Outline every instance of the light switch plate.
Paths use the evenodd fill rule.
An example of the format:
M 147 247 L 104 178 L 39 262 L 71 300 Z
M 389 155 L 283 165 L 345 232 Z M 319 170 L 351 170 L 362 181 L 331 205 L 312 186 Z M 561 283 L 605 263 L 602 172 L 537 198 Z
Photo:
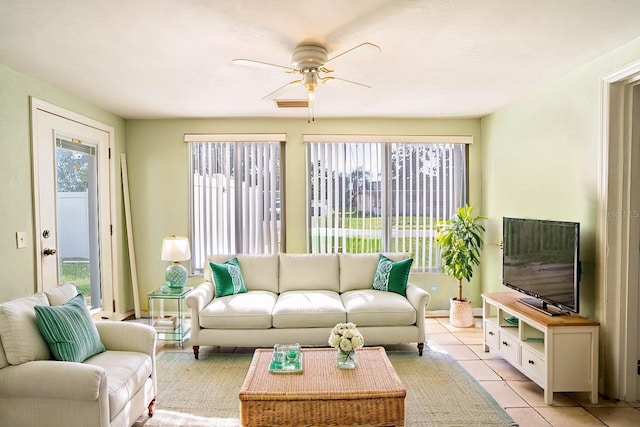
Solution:
M 17 248 L 19 249 L 28 247 L 27 246 L 27 233 L 25 232 L 17 232 L 16 235 L 16 240 Z

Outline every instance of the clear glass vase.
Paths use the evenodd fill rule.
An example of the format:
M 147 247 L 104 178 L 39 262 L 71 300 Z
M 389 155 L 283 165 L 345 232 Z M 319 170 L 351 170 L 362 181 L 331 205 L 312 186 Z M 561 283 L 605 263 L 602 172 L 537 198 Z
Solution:
M 356 365 L 356 350 L 354 349 L 348 352 L 342 350 L 342 349 L 338 348 L 337 355 L 337 364 L 338 368 L 343 369 L 355 369 Z

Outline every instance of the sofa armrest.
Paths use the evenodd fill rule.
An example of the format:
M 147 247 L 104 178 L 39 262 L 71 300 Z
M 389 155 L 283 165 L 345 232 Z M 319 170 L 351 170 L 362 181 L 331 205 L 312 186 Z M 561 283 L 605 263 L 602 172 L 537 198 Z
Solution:
M 204 309 L 215 296 L 215 291 L 212 282 L 203 282 L 194 289 L 185 299 L 187 306 L 191 308 L 192 312 L 192 318 L 194 318 L 193 313 L 197 314 Z M 197 315 L 195 318 L 197 319 Z
M 187 305 L 191 310 L 191 330 L 190 341 L 193 346 L 195 357 L 198 358 L 198 349 L 201 343 L 200 340 L 200 333 L 201 329 L 200 322 L 200 312 L 215 298 L 215 292 L 213 283 L 205 281 L 199 285 L 191 292 L 187 296 L 185 300 Z
M 156 332 L 154 328 L 148 325 L 131 322 L 109 321 L 95 321 L 102 342 L 107 350 L 140 352 L 154 357 L 156 349 Z
M 81 363 L 45 360 L 27 362 L 19 365 L 8 366 L 0 370 L 0 395 L 19 398 L 45 398 L 49 399 L 53 397 L 63 400 L 92 401 L 98 400 L 100 396 L 107 396 L 107 379 L 105 370 L 97 366 Z
M 424 319 L 426 314 L 426 307 L 430 301 L 430 295 L 427 291 L 412 283 L 407 283 L 406 294 L 407 298 L 412 305 L 415 309 L 417 314 L 418 319 Z M 423 321 L 418 323 L 424 323 Z
M 130 322 L 106 321 L 95 321 L 102 342 L 106 350 L 117 351 L 127 351 L 144 353 L 151 357 L 152 365 L 151 380 L 152 378 L 154 397 L 157 393 L 156 348 L 157 334 L 155 328 L 145 324 Z
M 213 299 L 215 295 L 214 287 L 211 282 L 203 282 L 194 289 L 185 299 L 187 306 L 191 308 L 192 329 L 199 329 L 199 314 Z

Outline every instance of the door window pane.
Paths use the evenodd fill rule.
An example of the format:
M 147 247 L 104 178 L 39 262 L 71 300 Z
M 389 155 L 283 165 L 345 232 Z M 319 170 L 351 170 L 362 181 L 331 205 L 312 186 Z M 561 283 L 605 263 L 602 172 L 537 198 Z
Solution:
M 101 306 L 99 252 L 97 178 L 97 167 L 95 146 L 78 143 L 62 139 L 56 139 L 56 195 L 58 240 L 57 245 L 60 283 L 74 282 L 90 308 L 96 308 Z

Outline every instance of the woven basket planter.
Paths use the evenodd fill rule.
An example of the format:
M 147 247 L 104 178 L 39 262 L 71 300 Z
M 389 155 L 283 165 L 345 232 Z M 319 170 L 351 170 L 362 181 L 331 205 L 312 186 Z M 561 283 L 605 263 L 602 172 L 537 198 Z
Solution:
M 449 312 L 450 324 L 455 327 L 462 328 L 474 327 L 474 323 L 473 310 L 470 301 L 465 299 L 459 300 L 452 298 L 450 301 L 450 314 Z

